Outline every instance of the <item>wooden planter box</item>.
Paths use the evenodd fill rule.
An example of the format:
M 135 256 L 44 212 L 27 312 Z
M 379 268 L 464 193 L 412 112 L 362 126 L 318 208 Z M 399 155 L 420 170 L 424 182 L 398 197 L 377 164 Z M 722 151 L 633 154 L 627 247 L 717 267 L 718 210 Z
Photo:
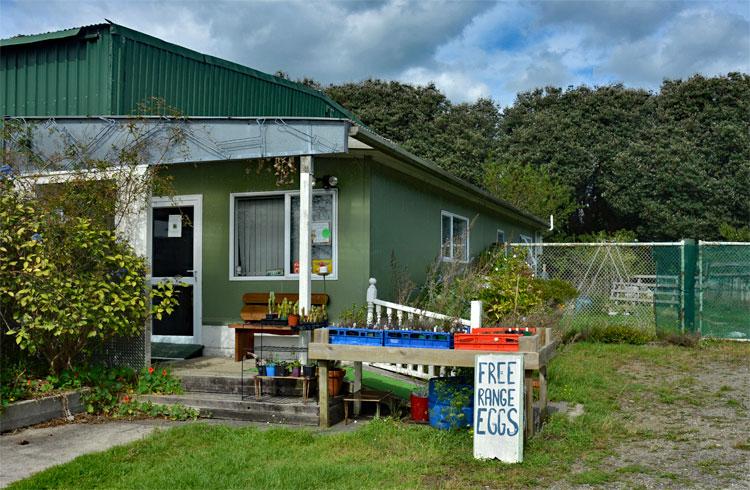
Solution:
M 19 401 L 11 404 L 0 414 L 0 433 L 48 421 L 53 419 L 68 416 L 65 409 L 66 405 L 71 414 L 82 413 L 84 409 L 81 399 L 81 393 L 77 391 L 73 391 L 37 399 Z

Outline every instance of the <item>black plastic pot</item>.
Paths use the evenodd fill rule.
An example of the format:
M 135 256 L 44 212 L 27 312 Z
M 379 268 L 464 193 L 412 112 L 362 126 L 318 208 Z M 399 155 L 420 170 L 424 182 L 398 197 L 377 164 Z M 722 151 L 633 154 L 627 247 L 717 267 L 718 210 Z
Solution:
M 304 377 L 313 377 L 315 374 L 315 366 L 302 366 L 302 373 Z
M 257 368 L 259 377 L 260 376 L 266 376 L 266 366 L 258 366 Z

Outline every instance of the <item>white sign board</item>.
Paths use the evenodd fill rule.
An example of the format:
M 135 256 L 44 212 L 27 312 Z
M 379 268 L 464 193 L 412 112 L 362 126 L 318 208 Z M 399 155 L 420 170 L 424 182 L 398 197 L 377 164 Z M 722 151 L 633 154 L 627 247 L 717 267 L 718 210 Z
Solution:
M 314 244 L 331 244 L 331 236 L 330 221 L 321 221 L 319 222 L 312 222 L 311 226 Z
M 168 237 L 182 237 L 182 216 L 179 214 L 170 214 L 168 218 Z
M 498 459 L 503 462 L 514 463 L 523 462 L 523 437 L 524 391 L 523 382 L 524 378 L 523 355 L 495 354 L 475 356 L 474 420 L 473 425 L 474 442 L 473 449 L 474 457 L 478 459 Z

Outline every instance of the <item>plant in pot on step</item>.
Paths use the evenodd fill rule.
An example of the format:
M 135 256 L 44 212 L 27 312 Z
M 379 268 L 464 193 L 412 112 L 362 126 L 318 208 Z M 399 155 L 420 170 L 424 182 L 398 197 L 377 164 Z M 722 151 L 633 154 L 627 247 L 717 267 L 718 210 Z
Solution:
M 426 422 L 429 420 L 428 413 L 428 391 L 426 387 L 417 385 L 410 395 L 411 415 L 412 420 L 420 422 Z
M 311 378 L 315 376 L 315 372 L 318 365 L 314 362 L 310 362 L 306 365 L 302 366 L 302 375 L 305 377 Z
M 266 319 L 270 320 L 278 318 L 278 314 L 274 312 L 275 306 L 275 294 L 272 290 L 269 294 L 268 303 L 268 310 L 266 315 Z
M 291 376 L 295 377 L 299 377 L 300 376 L 301 368 L 301 362 L 298 360 L 293 360 L 289 365 L 291 369 Z
M 277 362 L 276 360 L 276 376 L 286 376 L 287 374 L 288 364 L 287 362 L 282 360 L 278 360 Z
M 327 378 L 329 396 L 338 396 L 342 385 L 345 372 L 340 366 L 337 361 L 328 371 L 328 380 Z
M 276 371 L 277 367 L 276 365 L 276 361 L 272 359 L 269 359 L 265 361 L 266 375 L 269 376 L 277 376 L 277 372 Z
M 256 366 L 258 373 L 259 376 L 266 376 L 266 362 L 268 362 L 264 359 L 258 358 L 256 358 Z

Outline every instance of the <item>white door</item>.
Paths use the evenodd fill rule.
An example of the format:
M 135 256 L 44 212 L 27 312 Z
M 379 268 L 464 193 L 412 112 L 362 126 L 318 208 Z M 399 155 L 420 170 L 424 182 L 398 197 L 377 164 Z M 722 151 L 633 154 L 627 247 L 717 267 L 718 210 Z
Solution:
M 166 280 L 175 283 L 175 290 L 179 303 L 174 312 L 160 320 L 152 319 L 152 342 L 159 342 L 201 344 L 201 308 L 202 216 L 202 195 L 184 195 L 171 198 L 153 198 L 150 234 L 150 248 L 152 284 Z

